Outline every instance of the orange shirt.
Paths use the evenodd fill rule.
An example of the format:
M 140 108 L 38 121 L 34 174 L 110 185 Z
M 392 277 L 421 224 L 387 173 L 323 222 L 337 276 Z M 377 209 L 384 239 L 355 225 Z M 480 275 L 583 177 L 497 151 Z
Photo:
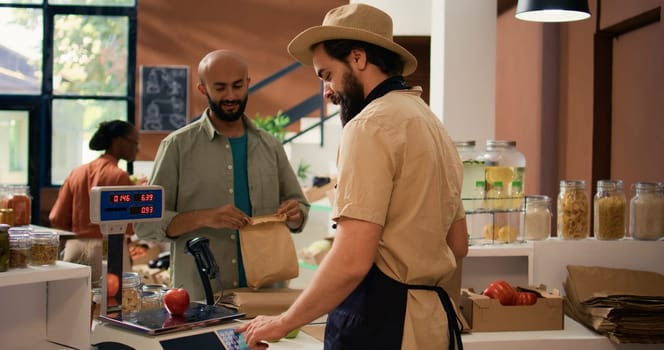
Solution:
M 90 189 L 95 186 L 120 186 L 133 185 L 127 172 L 117 167 L 118 159 L 108 154 L 104 154 L 96 160 L 73 169 L 60 189 L 56 201 L 49 214 L 49 219 L 52 227 L 72 232 L 83 238 L 103 238 L 98 224 L 91 224 L 89 211 L 90 201 Z M 129 224 L 126 234 L 131 236 L 134 232 Z

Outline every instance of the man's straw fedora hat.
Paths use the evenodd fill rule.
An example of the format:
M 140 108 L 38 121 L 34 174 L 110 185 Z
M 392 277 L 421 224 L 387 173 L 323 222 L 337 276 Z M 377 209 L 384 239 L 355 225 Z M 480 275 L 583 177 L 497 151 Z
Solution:
M 390 16 L 377 8 L 364 4 L 349 4 L 332 9 L 326 14 L 322 25 L 309 28 L 297 35 L 288 45 L 288 52 L 296 59 L 306 65 L 312 65 L 312 55 L 311 46 L 323 41 L 335 39 L 347 39 L 367 42 L 387 49 L 399 55 L 404 63 L 403 76 L 409 75 L 414 72 L 417 66 L 417 59 L 406 49 L 394 42 L 393 37 L 393 24 Z

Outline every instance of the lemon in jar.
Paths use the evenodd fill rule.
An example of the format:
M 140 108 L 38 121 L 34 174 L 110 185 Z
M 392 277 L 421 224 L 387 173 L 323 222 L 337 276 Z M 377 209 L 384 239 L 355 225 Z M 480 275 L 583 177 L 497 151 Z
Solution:
M 487 167 L 485 170 L 485 175 L 487 183 L 493 184 L 496 182 L 500 182 L 503 184 L 510 184 L 514 178 L 514 174 L 513 170 L 509 167 Z
M 497 235 L 498 239 L 502 242 L 508 243 L 516 241 L 517 235 L 518 234 L 517 230 L 513 227 L 506 225 L 505 225 L 498 230 L 498 234 Z

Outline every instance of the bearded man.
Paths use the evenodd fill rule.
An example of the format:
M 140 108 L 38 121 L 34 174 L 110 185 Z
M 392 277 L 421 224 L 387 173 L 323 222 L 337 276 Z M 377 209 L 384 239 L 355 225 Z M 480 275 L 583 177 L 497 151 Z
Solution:
M 293 232 L 301 232 L 307 218 L 309 206 L 281 143 L 270 134 L 257 128 L 244 112 L 248 97 L 249 78 L 246 60 L 237 53 L 227 50 L 216 50 L 203 57 L 199 65 L 197 90 L 207 98 L 208 106 L 199 119 L 173 132 L 162 140 L 158 149 L 149 183 L 164 187 L 164 213 L 162 222 L 136 223 L 135 228 L 136 235 L 143 240 L 170 242 L 170 272 L 172 285 L 185 288 L 193 300 L 205 299 L 206 295 L 193 257 L 185 254 L 185 242 L 194 237 L 208 238 L 210 250 L 219 265 L 223 288 L 238 288 L 247 286 L 241 254 L 238 230 L 249 223 L 249 217 L 260 215 L 285 214 L 287 227 Z M 220 288 L 213 283 L 213 293 Z
M 379 9 L 363 4 L 349 4 L 330 10 L 320 26 L 311 27 L 297 35 L 288 46 L 289 53 L 303 64 L 313 66 L 315 74 L 323 81 L 325 95 L 331 102 L 339 104 L 343 131 L 338 153 L 338 177 L 332 216 L 337 225 L 334 243 L 316 272 L 311 283 L 285 313 L 275 316 L 260 316 L 236 329 L 243 334 L 251 350 L 265 348 L 264 340 L 278 339 L 292 330 L 327 314 L 324 344 L 325 350 L 394 349 L 463 349 L 455 307 L 442 285 L 453 277 L 458 261 L 467 254 L 468 245 L 464 210 L 461 200 L 462 163 L 445 127 L 420 97 L 421 89 L 408 86 L 403 77 L 416 71 L 417 60 L 411 53 L 393 41 L 391 17 Z

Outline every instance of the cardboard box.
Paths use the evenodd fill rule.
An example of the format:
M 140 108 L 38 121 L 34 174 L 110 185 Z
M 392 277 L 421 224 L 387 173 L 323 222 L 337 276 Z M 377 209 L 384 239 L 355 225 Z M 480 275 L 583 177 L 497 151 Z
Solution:
M 513 305 L 505 306 L 500 304 L 499 300 L 493 299 L 468 289 L 461 289 L 461 311 L 473 332 L 508 331 L 553 330 L 560 330 L 564 328 L 563 297 L 537 289 L 540 296 L 534 305 Z M 526 288 L 530 291 L 535 291 L 535 288 Z

